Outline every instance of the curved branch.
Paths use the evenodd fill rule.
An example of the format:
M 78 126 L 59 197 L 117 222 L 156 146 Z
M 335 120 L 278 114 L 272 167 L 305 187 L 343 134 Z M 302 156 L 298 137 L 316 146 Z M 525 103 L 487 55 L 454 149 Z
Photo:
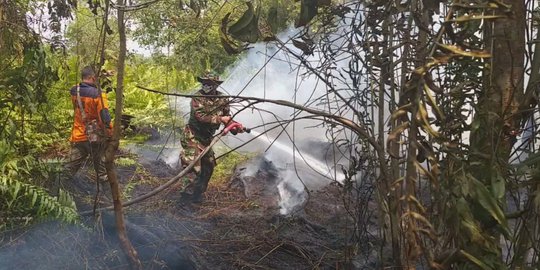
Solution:
M 212 141 L 209 146 L 204 149 L 190 164 L 179 173 L 168 181 L 150 192 L 145 194 L 123 203 L 122 206 L 126 207 L 145 200 L 161 192 L 175 183 L 184 176 L 191 171 L 197 161 L 199 161 L 211 148 L 214 144 L 218 142 L 223 135 L 221 133 L 215 137 Z M 110 206 L 97 209 L 96 208 L 96 212 L 107 210 L 114 210 L 113 206 Z M 85 211 L 80 213 L 82 215 L 88 215 L 93 213 L 93 211 Z
M 152 0 L 147 2 L 135 5 L 124 5 L 114 4 L 114 2 L 111 6 L 116 9 L 120 11 L 128 12 L 131 11 L 135 11 L 149 7 L 149 6 L 158 2 L 162 0 Z
M 381 145 L 371 136 L 370 136 L 368 131 L 365 127 L 354 122 L 347 118 L 338 115 L 334 115 L 323 111 L 311 108 L 296 104 L 292 102 L 284 100 L 277 100 L 254 97 L 250 97 L 226 95 L 220 95 L 219 98 L 233 98 L 234 102 L 249 101 L 253 101 L 269 103 L 296 109 L 305 112 L 331 119 L 339 123 L 353 131 L 361 137 L 365 139 L 378 151 L 383 151 Z M 173 93 L 168 93 L 160 91 L 137 85 L 136 87 L 140 89 L 154 93 L 165 95 L 176 96 L 190 98 L 196 97 L 200 97 L 200 95 L 196 95 Z M 212 96 L 204 96 L 208 97 L 212 98 Z

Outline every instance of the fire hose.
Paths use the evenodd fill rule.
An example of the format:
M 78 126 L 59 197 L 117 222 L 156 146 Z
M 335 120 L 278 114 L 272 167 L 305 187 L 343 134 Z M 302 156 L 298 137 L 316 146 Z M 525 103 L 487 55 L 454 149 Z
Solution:
M 229 132 L 231 132 L 231 134 L 236 135 L 239 133 L 244 133 L 242 132 L 250 133 L 251 131 L 251 129 L 245 127 L 240 123 L 233 120 L 231 120 L 226 126 L 223 131 L 224 136 L 225 135 Z
M 231 121 L 219 134 L 215 136 L 211 142 L 191 163 L 175 176 L 165 183 L 159 186 L 153 190 L 147 193 L 123 203 L 122 204 L 123 208 L 129 206 L 147 199 L 161 192 L 175 183 L 192 170 L 195 165 L 219 140 L 229 132 L 234 135 L 244 132 L 250 133 L 251 129 L 245 127 L 240 123 L 235 121 Z M 86 211 L 81 212 L 80 215 L 87 215 L 91 214 L 95 212 L 100 212 L 106 210 L 112 210 L 114 209 L 113 205 L 92 210 Z

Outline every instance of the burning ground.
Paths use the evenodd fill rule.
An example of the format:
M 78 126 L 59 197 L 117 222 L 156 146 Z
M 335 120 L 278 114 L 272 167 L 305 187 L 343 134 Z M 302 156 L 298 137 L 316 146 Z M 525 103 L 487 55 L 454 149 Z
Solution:
M 279 169 L 261 154 L 235 168 L 230 179 L 212 179 L 204 204 L 196 205 L 182 203 L 179 199 L 179 186 L 173 187 L 154 197 L 125 209 L 128 235 L 137 251 L 145 269 L 369 269 L 378 267 L 371 259 L 369 242 L 377 241 L 376 234 L 362 233 L 372 231 L 376 224 L 369 222 L 370 204 L 365 205 L 366 224 L 361 228 L 350 217 L 350 210 L 343 206 L 341 188 L 337 185 L 331 184 L 317 191 L 302 192 L 282 186 L 278 188 L 282 176 Z M 0 269 L 128 269 L 128 262 L 118 244 L 112 212 L 104 212 L 100 215 L 81 218 L 80 224 L 68 225 L 52 221 L 5 233 L 0 240 Z M 175 175 L 176 171 L 162 161 L 144 159 L 129 153 L 118 153 L 123 157 L 129 156 L 137 162 L 119 166 L 118 171 L 125 198 L 132 198 L 150 191 Z M 73 181 L 63 184 L 64 188 L 73 194 L 80 211 L 93 209 L 96 186 L 85 168 Z M 299 204 L 287 215 L 280 215 L 282 194 L 298 198 Z M 363 237 L 367 246 L 356 248 L 352 245 L 354 237 Z M 101 206 L 109 204 L 110 199 L 103 195 L 98 200 Z

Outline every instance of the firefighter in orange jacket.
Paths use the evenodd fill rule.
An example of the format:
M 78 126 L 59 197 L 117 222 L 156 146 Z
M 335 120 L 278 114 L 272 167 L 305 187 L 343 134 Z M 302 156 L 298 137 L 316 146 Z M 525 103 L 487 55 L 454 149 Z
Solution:
M 111 117 L 108 110 L 108 103 L 106 95 L 99 90 L 96 85 L 96 74 L 92 67 L 86 66 L 81 72 L 82 82 L 70 89 L 71 98 L 74 110 L 74 121 L 70 140 L 71 142 L 71 151 L 69 160 L 65 166 L 71 179 L 86 161 L 89 156 L 92 158 L 94 168 L 96 172 L 98 180 L 102 182 L 107 180 L 106 170 L 104 164 L 104 157 L 105 143 L 111 132 Z

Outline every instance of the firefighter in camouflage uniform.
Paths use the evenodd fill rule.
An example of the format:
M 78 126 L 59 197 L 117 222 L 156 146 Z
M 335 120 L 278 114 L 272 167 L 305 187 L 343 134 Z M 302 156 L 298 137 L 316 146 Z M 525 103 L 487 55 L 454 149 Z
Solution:
M 201 89 L 195 94 L 202 96 L 192 98 L 191 104 L 189 121 L 185 127 L 181 141 L 182 149 L 180 156 L 182 165 L 186 166 L 192 162 L 211 142 L 215 133 L 223 122 L 225 125 L 231 121 L 229 102 L 227 98 L 214 97 L 224 95 L 216 89 L 222 82 L 216 74 L 208 73 L 205 75 L 197 78 L 202 85 Z M 190 188 L 193 192 L 183 191 L 181 195 L 195 203 L 202 203 L 202 195 L 206 190 L 216 164 L 214 152 L 211 148 L 193 167 L 196 176 Z

